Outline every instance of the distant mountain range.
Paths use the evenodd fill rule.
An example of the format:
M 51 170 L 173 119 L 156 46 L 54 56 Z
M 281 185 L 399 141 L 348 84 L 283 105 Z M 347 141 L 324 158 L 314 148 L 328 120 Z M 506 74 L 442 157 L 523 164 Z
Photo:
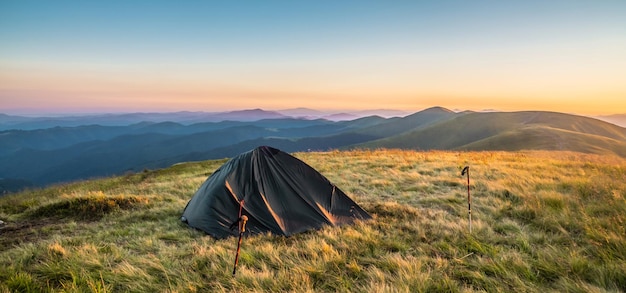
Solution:
M 387 117 L 375 116 L 359 117 L 365 113 L 330 114 L 303 108 L 286 110 L 282 112 L 265 111 L 260 109 L 219 113 L 194 112 L 121 114 L 46 118 L 35 118 L 0 115 L 0 125 L 4 130 L 0 132 L 0 193 L 12 192 L 22 188 L 141 171 L 145 169 L 163 168 L 179 162 L 231 157 L 260 145 L 270 145 L 288 152 L 359 148 L 395 148 L 425 150 L 564 150 L 621 156 L 626 158 L 626 128 L 588 117 L 552 112 L 454 112 L 438 106 L 409 115 L 390 117 L 400 112 L 385 111 Z
M 347 112 L 326 112 L 305 108 L 296 108 L 276 111 L 268 111 L 260 109 L 256 109 L 222 112 L 191 112 L 187 111 L 166 113 L 133 113 L 111 114 L 75 115 L 61 116 L 39 117 L 13 116 L 0 113 L 0 130 L 31 130 L 58 127 L 72 127 L 88 125 L 115 126 L 125 126 L 145 122 L 157 123 L 162 122 L 174 122 L 185 125 L 207 122 L 217 122 L 230 121 L 247 122 L 265 119 L 276 119 L 291 118 L 312 120 L 317 119 L 324 119 L 332 121 L 345 121 L 375 115 L 387 118 L 392 117 L 402 117 L 411 113 L 395 110 L 371 110 Z

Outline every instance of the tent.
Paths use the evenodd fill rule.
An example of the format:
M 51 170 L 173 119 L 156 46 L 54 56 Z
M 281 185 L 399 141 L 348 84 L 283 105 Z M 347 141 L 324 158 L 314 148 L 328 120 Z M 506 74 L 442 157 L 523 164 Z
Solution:
M 232 158 L 209 176 L 185 207 L 181 220 L 191 227 L 199 229 L 217 238 L 222 238 L 238 234 L 237 224 L 241 214 L 248 217 L 246 229 L 250 234 L 270 232 L 275 234 L 287 236 L 328 225 L 334 226 L 351 223 L 358 219 L 371 219 L 370 215 L 361 208 L 344 193 L 313 168 L 300 160 L 280 150 L 266 146 L 262 146 Z

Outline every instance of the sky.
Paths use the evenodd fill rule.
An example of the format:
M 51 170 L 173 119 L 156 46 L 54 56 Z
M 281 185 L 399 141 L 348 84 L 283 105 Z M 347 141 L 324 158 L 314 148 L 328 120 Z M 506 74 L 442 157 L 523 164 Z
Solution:
M 393 109 L 415 111 L 435 106 L 458 110 L 542 110 L 593 115 L 626 113 L 626 1 L 561 1 L 557 0 L 527 1 L 319 1 L 66 1 L 2 0 L 0 4 L 0 114 L 125 112 L 219 111 L 259 108 L 274 110 L 302 107 L 323 110 Z

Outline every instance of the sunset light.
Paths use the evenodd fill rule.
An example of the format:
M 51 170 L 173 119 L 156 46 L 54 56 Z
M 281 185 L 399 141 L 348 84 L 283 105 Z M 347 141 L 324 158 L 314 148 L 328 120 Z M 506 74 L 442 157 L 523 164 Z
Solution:
M 0 113 L 16 114 L 33 113 L 168 111 L 211 111 L 259 108 L 273 110 L 300 107 L 331 110 L 350 109 L 393 109 L 415 111 L 434 106 L 465 110 L 545 110 L 592 115 L 626 113 L 626 1 L 537 1 L 511 2 L 489 1 L 412 1 L 390 2 L 359 1 L 269 2 L 222 3 L 199 1 L 180 3 L 164 1 L 115 1 L 111 2 L 53 1 L 46 2 L 2 1 L 0 7 Z
M 184 0 L 0 0 L 0 292 L 626 292 L 626 8 L 626 0 L 376 0 Z

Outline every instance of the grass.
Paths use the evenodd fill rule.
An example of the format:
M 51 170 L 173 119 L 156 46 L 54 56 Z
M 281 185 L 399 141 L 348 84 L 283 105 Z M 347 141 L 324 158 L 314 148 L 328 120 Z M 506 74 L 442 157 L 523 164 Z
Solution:
M 0 292 L 330 292 L 535 292 L 556 291 L 579 292 L 626 292 L 626 160 L 616 157 L 564 152 L 458 152 L 377 150 L 373 151 L 340 151 L 294 154 L 323 174 L 374 216 L 373 220 L 342 227 L 328 227 L 287 238 L 270 235 L 258 235 L 245 238 L 236 277 L 231 276 L 237 239 L 216 240 L 180 223 L 180 213 L 199 186 L 224 160 L 179 164 L 166 169 L 82 182 L 29 191 L 0 198 L 0 219 L 7 223 L 0 230 Z M 464 165 L 471 167 L 473 232 L 468 234 L 466 179 L 459 175 Z

